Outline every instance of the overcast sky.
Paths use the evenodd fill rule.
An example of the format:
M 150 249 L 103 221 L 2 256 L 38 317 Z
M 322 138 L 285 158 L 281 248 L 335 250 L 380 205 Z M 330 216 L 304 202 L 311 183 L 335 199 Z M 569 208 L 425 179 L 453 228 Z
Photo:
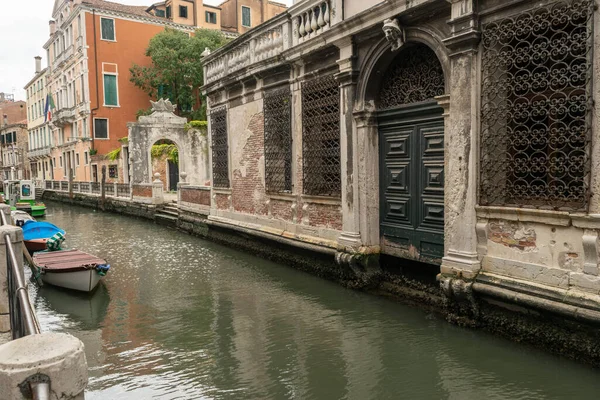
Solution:
M 49 37 L 49 28 L 48 23 L 51 17 L 54 0 L 30 0 L 18 1 L 0 0 L 2 4 L 2 18 L 0 22 L 0 92 L 13 93 L 16 100 L 25 100 L 25 92 L 22 88 L 33 78 L 35 71 L 34 57 L 38 55 L 42 57 L 42 68 L 47 66 L 46 54 L 42 46 Z M 121 0 L 115 2 L 131 5 L 151 5 L 159 0 Z M 206 0 L 205 4 L 217 5 L 224 0 Z M 292 0 L 283 1 L 291 6 Z

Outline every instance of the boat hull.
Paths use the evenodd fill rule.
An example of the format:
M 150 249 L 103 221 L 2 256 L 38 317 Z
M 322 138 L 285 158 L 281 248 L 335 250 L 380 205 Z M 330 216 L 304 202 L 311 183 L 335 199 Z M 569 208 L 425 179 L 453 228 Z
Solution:
M 54 272 L 44 271 L 42 278 L 43 282 L 52 285 L 64 288 L 85 292 L 90 292 L 94 290 L 102 277 L 95 269 L 90 269 L 86 270 L 69 272 Z
M 47 239 L 36 239 L 32 240 L 24 240 L 25 247 L 26 247 L 29 252 L 33 252 L 42 251 L 46 250 L 46 245 Z

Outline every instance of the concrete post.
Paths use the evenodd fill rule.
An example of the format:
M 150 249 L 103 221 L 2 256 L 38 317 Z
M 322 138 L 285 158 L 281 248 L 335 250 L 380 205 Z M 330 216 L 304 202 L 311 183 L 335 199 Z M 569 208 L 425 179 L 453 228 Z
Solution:
M 84 391 L 88 382 L 87 366 L 83 343 L 78 339 L 68 334 L 60 333 L 43 333 L 45 334 L 30 335 L 12 341 L 0 346 L 0 391 L 3 399 L 32 399 L 30 382 L 49 382 L 50 399 L 84 400 Z
M 15 252 L 20 251 L 22 247 L 23 237 L 22 229 L 18 227 L 10 225 L 0 226 L 0 333 L 5 333 L 10 332 L 9 295 L 8 290 L 7 267 L 7 251 L 5 238 L 5 234 L 9 234 Z M 24 282 L 23 259 L 18 252 L 16 259 L 19 264 L 17 268 Z M 6 205 L 0 205 L 0 209 L 4 211 L 9 223 L 10 223 L 10 206 Z
M 357 135 L 353 127 L 353 111 L 356 88 L 356 80 L 358 73 L 354 67 L 354 45 L 351 38 L 346 38 L 336 44 L 340 50 L 340 58 L 337 62 L 341 71 L 335 76 L 340 86 L 340 141 L 341 181 L 342 233 L 337 240 L 342 250 L 352 253 L 358 252 L 362 244 L 359 229 L 359 205 L 358 174 L 358 159 L 355 155 L 358 143 Z
M 160 179 L 160 175 L 158 172 L 154 174 L 155 178 L 155 179 L 152 184 L 152 198 L 153 204 L 158 205 L 163 204 L 164 202 L 163 184 L 161 180 Z
M 93 191 L 92 184 L 93 186 L 93 182 L 91 181 L 89 182 L 89 186 L 88 190 L 91 195 Z
M 480 35 L 474 0 L 452 0 L 452 18 L 449 23 L 453 34 L 444 41 L 450 52 L 449 100 L 449 115 L 445 121 L 445 253 L 440 270 L 444 274 L 459 275 L 468 279 L 475 277 L 480 268 L 477 250 L 476 222 L 477 185 L 478 167 L 479 126 L 477 117 L 479 96 L 477 52 Z
M 118 197 L 118 183 L 116 182 L 114 183 L 113 184 L 113 193 L 114 197 Z

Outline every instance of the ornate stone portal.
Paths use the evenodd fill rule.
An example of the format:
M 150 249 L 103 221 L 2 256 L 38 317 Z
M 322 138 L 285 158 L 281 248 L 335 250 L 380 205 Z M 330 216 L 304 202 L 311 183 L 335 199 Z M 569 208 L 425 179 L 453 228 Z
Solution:
M 153 175 L 151 157 L 151 149 L 153 144 L 160 140 L 169 140 L 176 144 L 179 154 L 179 171 L 187 173 L 187 182 L 193 185 L 204 185 L 209 178 L 208 153 L 208 146 L 206 130 L 191 129 L 186 131 L 185 125 L 187 120 L 174 114 L 175 106 L 168 100 L 161 99 L 152 103 L 152 114 L 148 116 L 141 116 L 137 122 L 128 124 L 131 173 L 131 181 L 133 185 L 140 184 L 151 184 Z

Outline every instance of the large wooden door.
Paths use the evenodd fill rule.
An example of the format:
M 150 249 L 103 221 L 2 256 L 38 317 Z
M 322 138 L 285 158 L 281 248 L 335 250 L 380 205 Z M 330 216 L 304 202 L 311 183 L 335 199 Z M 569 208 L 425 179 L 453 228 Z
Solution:
M 435 102 L 426 102 L 383 112 L 378 115 L 380 151 L 380 231 L 382 252 L 401 257 L 415 259 L 425 262 L 439 264 L 443 255 L 444 215 L 444 130 L 442 110 Z

